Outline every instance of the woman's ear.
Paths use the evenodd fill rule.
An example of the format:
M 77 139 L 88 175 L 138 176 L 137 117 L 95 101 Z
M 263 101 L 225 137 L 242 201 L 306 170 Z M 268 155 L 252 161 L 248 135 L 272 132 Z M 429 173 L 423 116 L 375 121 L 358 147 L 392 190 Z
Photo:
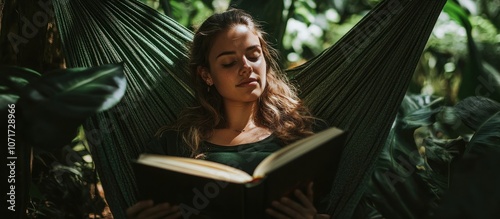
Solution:
M 208 71 L 205 67 L 198 66 L 197 69 L 197 71 L 198 73 L 208 86 L 209 86 L 213 85 L 213 81 Z

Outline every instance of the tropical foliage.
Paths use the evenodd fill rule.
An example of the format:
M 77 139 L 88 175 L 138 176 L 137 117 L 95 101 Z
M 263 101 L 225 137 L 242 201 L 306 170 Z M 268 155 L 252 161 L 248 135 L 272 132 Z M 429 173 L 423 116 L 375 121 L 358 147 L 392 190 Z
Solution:
M 465 179 L 460 175 L 467 175 L 490 178 L 495 181 L 499 180 L 498 170 L 493 166 L 485 170 L 471 168 L 482 165 L 494 163 L 500 155 L 500 130 L 498 126 L 498 119 L 500 115 L 500 103 L 484 97 L 469 97 L 461 101 L 454 106 L 445 106 L 442 98 L 435 99 L 429 96 L 419 96 L 414 95 L 405 97 L 386 144 L 376 164 L 375 169 L 365 191 L 365 195 L 358 208 L 357 214 L 374 218 L 475 218 L 482 214 L 484 218 L 492 218 L 500 212 L 487 206 L 499 206 L 499 194 L 484 192 L 494 188 L 494 184 L 478 181 L 472 181 Z M 473 199 L 481 204 L 477 204 L 473 208 L 467 207 L 461 210 L 456 209 Z M 482 197 L 466 200 L 460 195 Z M 460 190 L 450 190 L 450 186 L 460 185 Z M 461 215 L 456 211 L 466 213 Z
M 52 71 L 42 74 L 30 69 L 10 66 L 0 66 L 0 91 L 1 111 L 2 115 L 14 115 L 16 130 L 16 151 L 14 155 L 18 157 L 20 163 L 16 166 L 18 173 L 16 178 L 19 194 L 17 194 L 20 208 L 26 208 L 29 218 L 82 218 L 92 212 L 103 213 L 104 202 L 96 192 L 91 193 L 91 188 L 96 188 L 97 180 L 89 159 L 85 161 L 81 155 L 85 150 L 74 151 L 81 146 L 80 140 L 72 141 L 77 135 L 78 128 L 86 118 L 95 113 L 109 109 L 119 102 L 125 93 L 126 82 L 122 64 L 112 64 L 90 68 L 76 68 Z M 31 195 L 29 206 L 23 206 L 28 195 L 28 187 Z M 16 218 L 23 218 L 23 211 L 18 211 Z M 32 165 L 30 161 L 31 154 L 35 158 Z M 94 209 L 100 205 L 100 210 Z
M 453 207 L 461 204 L 444 197 L 449 189 L 452 197 L 460 191 L 470 195 L 469 188 L 459 184 L 464 175 L 471 174 L 492 176 L 498 183 L 498 177 L 483 169 L 472 171 L 464 168 L 465 164 L 476 165 L 493 164 L 495 158 L 484 154 L 495 154 L 499 144 L 499 109 L 496 101 L 500 101 L 500 21 L 500 0 L 449 0 L 439 19 L 423 54 L 407 95 L 404 100 L 386 146 L 382 152 L 358 212 L 374 217 L 399 218 L 431 217 L 435 215 L 443 215 Z M 76 136 L 77 128 L 89 114 L 112 107 L 123 95 L 125 83 L 119 66 L 105 66 L 97 69 L 73 69 L 42 74 L 28 69 L 9 67 L 0 67 L 0 100 L 4 108 L 8 102 L 26 106 L 21 120 L 25 128 L 26 144 L 37 147 L 34 158 L 31 203 L 27 210 L 31 218 L 84 218 L 92 213 L 103 218 L 104 200 L 100 198 L 91 159 L 86 150 L 83 136 Z M 252 1 L 234 0 L 141 0 L 146 4 L 166 14 L 190 29 L 195 29 L 200 22 L 213 13 L 225 10 L 231 6 L 247 10 L 259 20 L 265 21 L 264 27 L 275 47 L 280 51 L 283 67 L 294 67 L 315 56 L 337 41 L 349 30 L 379 1 L 375 0 L 288 0 L 278 1 L 256 0 Z M 49 56 L 61 57 L 57 38 L 57 30 L 53 22 L 47 23 Z M 6 4 L 0 3 L 3 17 L 2 24 L 10 18 L 13 8 L 3 8 Z M 1 50 L 2 63 L 6 62 L 9 50 Z M 1 42 L 5 42 L 7 25 L 3 25 Z M 471 157 L 486 157 L 490 159 L 475 159 Z M 53 63 L 44 66 L 59 66 Z

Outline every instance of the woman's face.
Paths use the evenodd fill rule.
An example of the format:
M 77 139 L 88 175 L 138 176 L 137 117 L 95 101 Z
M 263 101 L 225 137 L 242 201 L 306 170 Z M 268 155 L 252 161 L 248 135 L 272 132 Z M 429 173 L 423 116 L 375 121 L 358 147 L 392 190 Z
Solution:
M 208 84 L 214 84 L 226 103 L 231 102 L 252 102 L 257 100 L 265 89 L 266 83 L 266 63 L 258 36 L 251 31 L 246 25 L 237 25 L 227 30 L 222 32 L 216 37 L 208 56 L 210 65 L 210 69 L 201 70 L 201 75 Z

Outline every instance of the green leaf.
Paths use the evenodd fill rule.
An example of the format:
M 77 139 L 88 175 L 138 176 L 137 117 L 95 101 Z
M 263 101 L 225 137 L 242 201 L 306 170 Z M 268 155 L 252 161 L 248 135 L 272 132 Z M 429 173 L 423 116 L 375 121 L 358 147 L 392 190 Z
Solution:
M 403 118 L 402 122 L 404 122 L 404 128 L 415 128 L 415 129 L 422 126 L 428 126 L 433 124 L 436 120 L 435 115 L 440 112 L 443 108 L 434 109 L 428 108 L 430 107 L 425 107 L 414 112 Z
M 213 5 L 213 0 L 202 0 L 203 4 L 212 10 L 213 10 L 215 9 Z
M 0 78 L 3 78 L 0 81 L 0 92 L 3 93 L 8 90 L 12 89 L 16 90 L 21 88 L 31 82 L 40 78 L 41 74 L 33 70 L 26 68 L 14 66 L 0 66 Z
M 77 68 L 58 70 L 46 73 L 38 83 L 31 84 L 25 92 L 33 101 L 37 102 L 50 101 L 50 107 L 57 111 L 68 116 L 75 116 L 91 114 L 109 109 L 117 103 L 121 99 L 125 92 L 126 82 L 123 72 L 123 66 L 120 64 L 111 64 L 92 68 Z
M 496 153 L 500 152 L 500 111 L 499 111 L 493 115 L 484 123 L 481 126 L 474 135 L 467 146 L 465 153 L 468 154 L 480 155 L 484 155 L 489 153 L 494 150 Z
M 456 104 L 454 108 L 455 108 L 457 113 L 460 117 L 462 122 L 474 131 L 477 131 L 480 127 L 483 124 L 494 114 L 500 110 L 500 103 L 488 98 L 479 96 L 472 96 L 474 97 L 469 97 L 463 100 Z
M 461 139 L 443 140 L 426 137 L 418 144 L 415 138 L 416 130 L 421 127 L 430 127 L 437 122 L 437 116 L 442 110 L 442 98 L 435 99 L 424 96 L 405 96 L 397 117 L 389 135 L 386 143 L 376 163 L 374 171 L 368 183 L 361 205 L 372 206 L 370 214 L 386 218 L 424 218 L 428 216 L 429 210 L 437 208 L 438 200 L 447 187 L 449 166 L 457 148 L 464 148 L 465 142 Z
M 450 0 L 448 0 L 443 10 L 443 11 L 449 15 L 451 19 L 455 21 L 464 27 L 467 35 L 468 58 L 464 64 L 464 69 L 462 74 L 462 78 L 458 94 L 459 98 L 463 99 L 470 96 L 476 96 L 478 95 L 490 97 L 495 100 L 500 100 L 500 89 L 494 89 L 500 87 L 500 80 L 498 77 L 497 72 L 485 68 L 484 60 L 481 56 L 480 50 L 476 44 L 472 35 L 472 28 L 473 28 L 468 15 L 465 10 L 456 3 Z
M 444 108 L 442 107 L 443 101 L 442 97 L 437 98 L 429 96 L 410 96 L 406 95 L 405 98 L 400 107 L 399 114 L 399 119 L 396 121 L 401 123 L 403 129 L 414 129 L 418 128 L 422 126 L 428 126 L 436 122 L 436 114 L 440 112 Z
M 450 0 L 448 0 L 443 9 L 443 13 L 444 12 L 449 15 L 451 19 L 456 21 L 457 22 L 465 28 L 467 32 L 470 32 L 472 28 L 468 15 L 462 7 L 456 3 Z
M 467 146 L 466 151 L 462 159 L 458 160 L 453 166 L 452 182 L 449 190 L 441 201 L 442 203 L 439 209 L 437 210 L 434 218 L 497 218 L 500 212 L 498 208 L 500 204 L 500 194 L 498 187 L 500 180 L 499 168 L 500 164 L 500 127 L 500 110 L 488 119 L 477 131 Z
M 53 148 L 58 148 L 70 142 L 75 137 L 77 128 L 86 118 L 95 113 L 106 110 L 118 103 L 125 93 L 126 83 L 122 64 L 110 64 L 91 68 L 78 68 L 58 70 L 44 74 L 42 79 L 26 86 L 18 102 L 18 108 L 21 110 L 23 131 L 24 138 L 29 140 L 33 146 L 39 146 L 46 149 Z
M 37 72 L 30 69 L 20 67 L 12 66 L 0 66 L 0 111 L 6 110 L 7 105 L 13 103 L 17 102 L 21 89 L 31 82 L 39 79 L 41 75 Z

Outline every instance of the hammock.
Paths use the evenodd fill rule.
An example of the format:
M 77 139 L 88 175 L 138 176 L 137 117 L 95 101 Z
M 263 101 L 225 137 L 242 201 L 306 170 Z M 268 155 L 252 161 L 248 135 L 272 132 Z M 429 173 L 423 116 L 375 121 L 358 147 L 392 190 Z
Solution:
M 192 39 L 192 33 L 174 21 L 137 1 L 128 0 L 58 0 L 53 2 L 58 26 L 61 36 L 68 67 L 85 67 L 120 62 L 124 62 L 128 85 L 128 89 L 121 103 L 109 111 L 95 115 L 84 124 L 87 140 L 111 210 L 115 218 L 125 218 L 125 209 L 136 201 L 137 190 L 130 162 L 142 152 L 145 144 L 161 126 L 173 122 L 180 110 L 194 102 L 193 92 L 189 85 L 186 43 Z M 326 120 L 329 124 L 349 131 L 346 148 L 342 155 L 341 165 L 330 195 L 328 210 L 335 218 L 350 218 L 363 192 L 366 179 L 370 175 L 373 164 L 384 143 L 422 51 L 446 0 L 385 0 L 368 14 L 348 33 L 337 43 L 303 65 L 287 72 L 301 91 L 300 95 L 316 116 Z

